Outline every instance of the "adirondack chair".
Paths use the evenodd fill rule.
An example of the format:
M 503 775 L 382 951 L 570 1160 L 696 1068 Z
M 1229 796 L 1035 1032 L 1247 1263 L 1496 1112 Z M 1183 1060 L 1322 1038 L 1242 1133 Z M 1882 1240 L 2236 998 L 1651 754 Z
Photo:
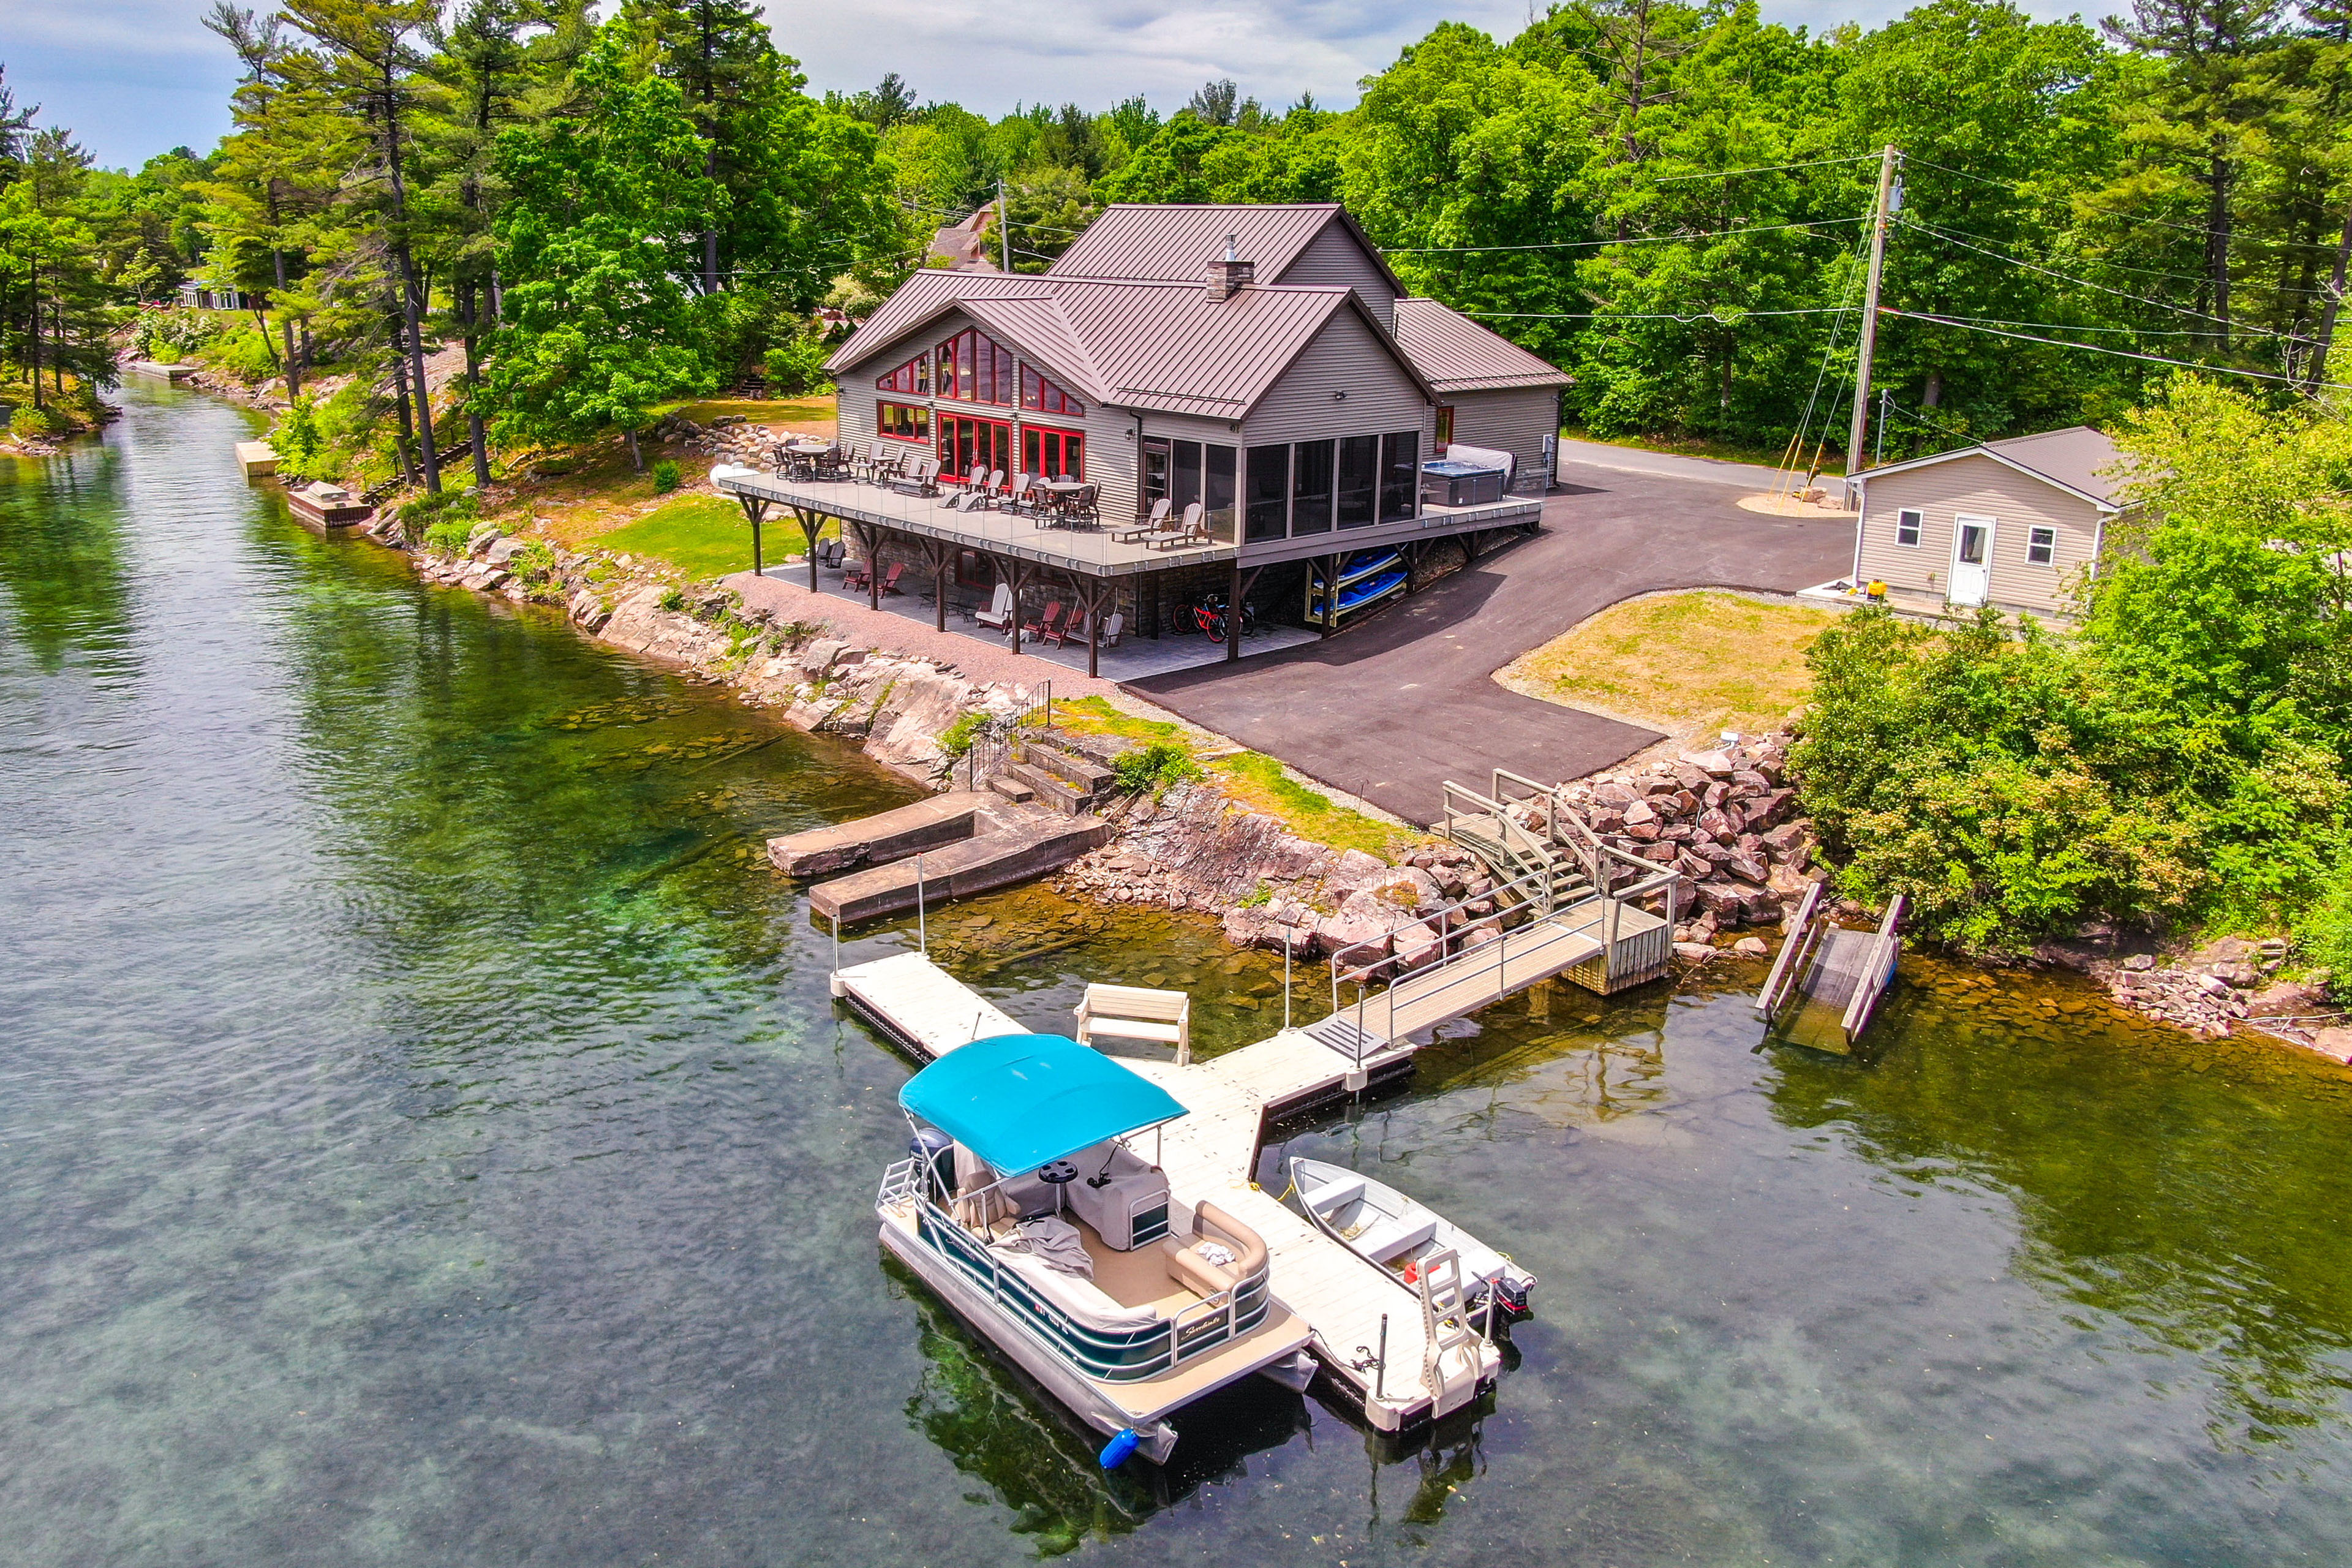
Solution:
M 866 558 L 848 562 L 843 568 L 843 586 L 846 589 L 858 589 L 866 586 L 871 577 L 871 562 Z
M 1000 505 L 1002 509 L 1010 511 L 1024 511 L 1034 506 L 1034 500 L 1029 493 L 1036 477 L 1025 470 L 1013 476 L 1001 497 Z
M 897 585 L 906 568 L 906 563 L 900 562 L 892 564 L 884 575 L 880 592 L 885 595 L 900 595 L 903 591 Z
M 1134 525 L 1114 530 L 1111 536 L 1115 542 L 1130 542 L 1142 540 L 1167 528 L 1172 503 L 1168 497 L 1160 497 L 1154 500 L 1147 516 Z
M 1024 624 L 1022 629 L 1024 637 L 1033 641 L 1042 641 L 1061 636 L 1061 622 L 1065 608 L 1060 601 L 1050 601 L 1040 620 Z
M 987 609 L 975 613 L 974 619 L 979 626 L 1001 632 L 1009 627 L 1015 615 L 1014 602 L 1008 584 L 999 582 L 995 586 L 990 605 Z
M 1196 529 L 1204 529 L 1205 508 L 1199 501 L 1187 504 L 1179 524 L 1171 528 L 1163 528 L 1145 536 L 1143 542 L 1155 548 L 1166 548 L 1183 543 L 1192 539 Z
M 1040 634 L 1040 640 L 1050 640 L 1056 646 L 1066 646 L 1073 641 L 1083 641 L 1087 634 L 1087 614 L 1082 605 L 1073 606 L 1066 622 L 1058 630 L 1047 629 Z

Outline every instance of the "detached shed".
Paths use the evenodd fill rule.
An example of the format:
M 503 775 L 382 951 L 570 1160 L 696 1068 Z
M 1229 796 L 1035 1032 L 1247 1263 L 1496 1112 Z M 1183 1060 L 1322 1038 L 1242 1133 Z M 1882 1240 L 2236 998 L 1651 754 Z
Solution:
M 2107 436 L 2085 426 L 1991 442 L 1865 471 L 1850 481 L 1861 495 L 1854 570 L 1856 583 L 1885 582 L 1897 603 L 1964 608 L 1983 605 L 2044 615 L 2066 613 L 2069 579 L 2097 561 L 2108 521 L 2126 510 L 2118 448 Z

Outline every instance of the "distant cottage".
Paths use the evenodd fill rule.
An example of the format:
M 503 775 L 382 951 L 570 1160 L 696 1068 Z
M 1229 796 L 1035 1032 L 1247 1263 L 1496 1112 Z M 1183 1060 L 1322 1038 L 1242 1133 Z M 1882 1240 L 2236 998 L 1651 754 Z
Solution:
M 2066 588 L 2076 574 L 2095 567 L 2108 522 L 2128 509 L 2118 447 L 2099 430 L 2080 426 L 1987 443 L 1867 470 L 1851 481 L 1862 497 L 1855 552 L 1855 582 L 1884 581 L 1897 606 L 1969 609 L 1987 603 L 2006 610 L 2063 615 L 2070 609 Z

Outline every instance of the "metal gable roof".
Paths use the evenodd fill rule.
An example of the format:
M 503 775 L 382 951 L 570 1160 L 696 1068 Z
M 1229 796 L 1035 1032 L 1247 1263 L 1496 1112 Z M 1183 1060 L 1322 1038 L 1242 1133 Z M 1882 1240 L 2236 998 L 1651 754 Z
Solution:
M 1427 298 L 1403 297 L 1394 301 L 1396 342 L 1434 391 L 1444 393 L 1568 385 L 1573 379 L 1551 364 L 1440 302 Z
M 1864 470 L 1848 482 L 1865 485 L 1870 479 L 1888 474 L 1922 468 L 1972 456 L 1983 456 L 2027 476 L 2065 490 L 2109 512 L 2124 510 L 2129 503 L 2126 493 L 2131 482 L 2129 475 L 2105 472 L 2121 460 L 2122 453 L 2110 437 L 2089 426 L 2076 426 L 2023 437 L 2011 437 Z
M 1200 282 L 1209 264 L 1222 258 L 1226 236 L 1236 235 L 1241 256 L 1254 264 L 1258 277 L 1272 281 L 1299 255 L 1341 210 L 1336 204 L 1191 205 L 1120 204 L 1107 207 L 1053 265 L 1046 276 L 1074 276 L 1145 280 Z

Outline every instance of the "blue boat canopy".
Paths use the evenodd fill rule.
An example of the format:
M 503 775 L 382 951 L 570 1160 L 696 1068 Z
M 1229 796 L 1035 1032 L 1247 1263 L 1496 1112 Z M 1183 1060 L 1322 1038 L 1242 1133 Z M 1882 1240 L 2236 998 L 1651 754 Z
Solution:
M 1066 1037 L 1041 1034 L 994 1037 L 959 1047 L 919 1072 L 899 1092 L 901 1106 L 950 1135 L 1006 1176 L 1023 1173 L 1111 1138 L 1181 1117 L 1187 1110 L 1159 1086 L 1101 1054 Z

